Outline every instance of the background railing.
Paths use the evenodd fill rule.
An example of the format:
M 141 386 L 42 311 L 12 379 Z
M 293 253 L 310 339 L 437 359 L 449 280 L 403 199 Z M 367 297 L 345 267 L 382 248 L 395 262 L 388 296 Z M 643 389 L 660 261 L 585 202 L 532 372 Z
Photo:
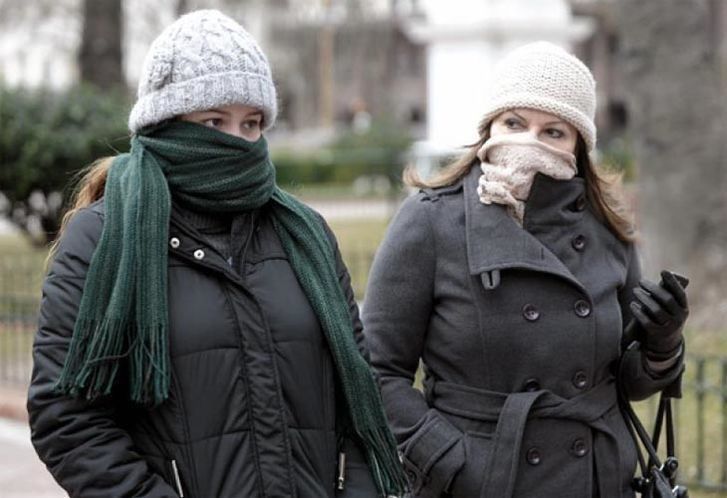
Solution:
M 37 323 L 37 318 L 40 301 L 40 288 L 45 266 L 45 252 L 4 250 L 0 254 L 0 387 L 15 386 L 21 387 L 27 385 L 32 367 L 31 346 Z
M 677 404 L 678 409 L 677 416 L 677 453 L 681 463 L 680 476 L 683 481 L 695 487 L 711 490 L 727 492 L 727 358 L 712 356 L 689 356 L 683 384 L 683 397 Z
M 727 492 L 727 357 L 689 354 L 683 384 L 683 398 L 675 402 L 675 414 L 677 426 L 677 452 L 680 462 L 679 480 L 696 489 L 716 492 L 716 496 L 725 496 L 720 492 Z M 40 291 L 45 265 L 45 251 L 3 252 L 0 256 L 0 387 L 26 389 L 32 367 L 31 349 L 37 323 L 37 315 L 41 297 Z M 342 249 L 352 277 L 357 298 L 362 300 L 365 289 L 365 282 L 373 257 L 371 248 L 356 244 L 349 244 Z M 637 411 L 648 429 L 655 416 L 656 396 L 637 404 Z

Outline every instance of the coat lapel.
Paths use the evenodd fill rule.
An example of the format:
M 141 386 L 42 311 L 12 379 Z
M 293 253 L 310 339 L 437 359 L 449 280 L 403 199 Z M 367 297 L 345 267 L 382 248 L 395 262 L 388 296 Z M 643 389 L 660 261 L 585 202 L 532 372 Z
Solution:
M 496 204 L 486 205 L 480 201 L 477 191 L 478 180 L 481 173 L 476 165 L 464 179 L 463 188 L 465 208 L 466 239 L 468 263 L 470 274 L 475 275 L 511 268 L 525 269 L 553 274 L 568 280 L 582 290 L 583 286 L 563 263 L 544 245 L 526 230 L 517 225 L 504 206 Z M 483 274 L 483 282 L 494 280 L 489 276 L 487 280 Z

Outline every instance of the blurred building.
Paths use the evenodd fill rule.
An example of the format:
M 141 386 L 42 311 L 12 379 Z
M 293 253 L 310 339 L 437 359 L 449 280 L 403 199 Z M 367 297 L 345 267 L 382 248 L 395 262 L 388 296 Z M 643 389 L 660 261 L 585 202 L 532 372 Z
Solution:
M 493 69 L 498 60 L 511 50 L 532 41 L 545 40 L 570 48 L 591 36 L 594 29 L 592 20 L 574 16 L 566 0 L 452 0 L 448 2 L 425 0 L 421 2 L 422 14 L 413 16 L 405 24 L 405 32 L 410 39 L 426 46 L 427 88 L 427 121 L 425 138 L 414 144 L 412 160 L 421 176 L 426 176 L 456 153 L 456 148 L 475 142 L 478 138 L 477 128 L 491 83 Z
M 145 53 L 155 36 L 181 13 L 198 8 L 219 8 L 238 20 L 258 39 L 270 58 L 281 101 L 280 132 L 312 128 L 331 128 L 347 124 L 365 126 L 368 119 L 390 119 L 416 128 L 426 114 L 426 63 L 423 46 L 412 43 L 403 30 L 400 12 L 410 16 L 416 8 L 417 1 L 367 0 L 154 0 L 124 0 L 124 71 L 127 85 L 131 90 L 136 86 Z M 80 0 L 67 0 L 28 2 L 9 0 L 0 4 L 0 84 L 16 87 L 63 89 L 78 82 L 79 74 L 76 56 L 79 47 L 82 25 Z
M 305 130 L 330 130 L 348 125 L 362 129 L 375 120 L 388 119 L 407 127 L 416 138 L 424 139 L 439 150 L 472 142 L 494 62 L 514 46 L 544 38 L 574 51 L 591 67 L 598 82 L 598 123 L 601 143 L 621 133 L 628 120 L 619 63 L 618 0 L 379 0 L 124 0 L 124 65 L 127 87 L 135 89 L 145 52 L 155 36 L 179 14 L 192 9 L 208 7 L 219 8 L 239 20 L 259 40 L 270 57 L 282 104 L 278 133 L 284 135 Z M 0 2 L 0 85 L 63 89 L 79 80 L 76 57 L 80 41 L 82 0 L 7 0 Z M 710 35 L 727 76 L 727 1 L 707 0 L 715 24 Z
M 329 127 L 336 125 L 365 126 L 369 119 L 385 119 L 412 127 L 414 134 L 422 134 L 427 105 L 426 53 L 423 45 L 412 41 L 403 28 L 406 19 L 384 5 L 372 10 L 335 8 L 335 1 L 330 7 L 304 19 L 278 16 L 278 21 L 271 24 L 268 38 L 273 66 L 282 102 L 282 121 L 293 129 L 312 127 Z

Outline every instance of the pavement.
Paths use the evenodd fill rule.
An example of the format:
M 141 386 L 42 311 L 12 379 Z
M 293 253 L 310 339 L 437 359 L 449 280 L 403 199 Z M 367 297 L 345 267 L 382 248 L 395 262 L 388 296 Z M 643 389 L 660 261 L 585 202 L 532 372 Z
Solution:
M 25 389 L 1 388 L 0 393 L 0 498 L 67 498 L 67 494 L 59 487 L 38 457 L 30 442 L 30 434 L 25 407 Z

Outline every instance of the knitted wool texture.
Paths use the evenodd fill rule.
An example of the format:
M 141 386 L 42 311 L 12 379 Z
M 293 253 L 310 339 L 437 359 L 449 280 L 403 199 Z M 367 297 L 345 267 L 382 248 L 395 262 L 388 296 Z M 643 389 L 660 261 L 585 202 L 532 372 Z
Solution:
M 566 152 L 539 141 L 535 136 L 529 133 L 518 133 L 493 136 L 487 141 L 478 152 L 483 173 L 480 177 L 477 190 L 481 202 L 485 204 L 497 203 L 507 206 L 509 212 L 521 227 L 523 223 L 525 210 L 525 201 L 529 196 L 533 181 L 537 172 L 559 180 L 568 180 L 573 178 L 577 172 L 576 159 L 573 153 Z
M 252 142 L 194 123 L 175 121 L 144 130 L 133 137 L 131 152 L 116 157 L 109 171 L 104 194 L 106 213 L 102 234 L 90 264 L 71 342 L 57 389 L 68 394 L 92 399 L 111 393 L 122 365 L 127 366 L 130 399 L 155 406 L 168 398 L 170 375 L 167 293 L 168 231 L 172 192 L 177 201 L 188 208 L 203 213 L 236 213 L 269 204 L 273 225 L 296 276 L 318 318 L 330 349 L 344 396 L 339 401 L 339 411 L 348 423 L 341 424 L 350 429 L 362 444 L 375 482 L 381 494 L 400 494 L 407 488 L 393 437 L 388 428 L 376 380 L 356 344 L 348 303 L 338 280 L 334 249 L 319 217 L 314 211 L 276 186 L 274 168 L 269 158 L 265 137 Z
M 542 41 L 525 45 L 509 53 L 496 65 L 492 79 L 492 85 L 482 121 L 482 125 L 487 125 L 499 114 L 509 109 L 524 108 L 534 109 L 555 115 L 574 126 L 585 140 L 589 152 L 595 148 L 596 140 L 596 128 L 594 122 L 596 107 L 595 81 L 589 69 L 577 58 L 556 45 Z
M 135 133 L 142 128 L 182 114 L 211 109 L 230 104 L 243 104 L 262 110 L 264 116 L 263 124 L 266 129 L 274 124 L 277 113 L 276 93 L 269 64 L 261 49 L 249 33 L 235 21 L 216 10 L 199 10 L 183 16 L 165 29 L 155 40 L 146 56 L 138 86 L 138 99 L 131 112 L 128 124 L 130 130 Z

